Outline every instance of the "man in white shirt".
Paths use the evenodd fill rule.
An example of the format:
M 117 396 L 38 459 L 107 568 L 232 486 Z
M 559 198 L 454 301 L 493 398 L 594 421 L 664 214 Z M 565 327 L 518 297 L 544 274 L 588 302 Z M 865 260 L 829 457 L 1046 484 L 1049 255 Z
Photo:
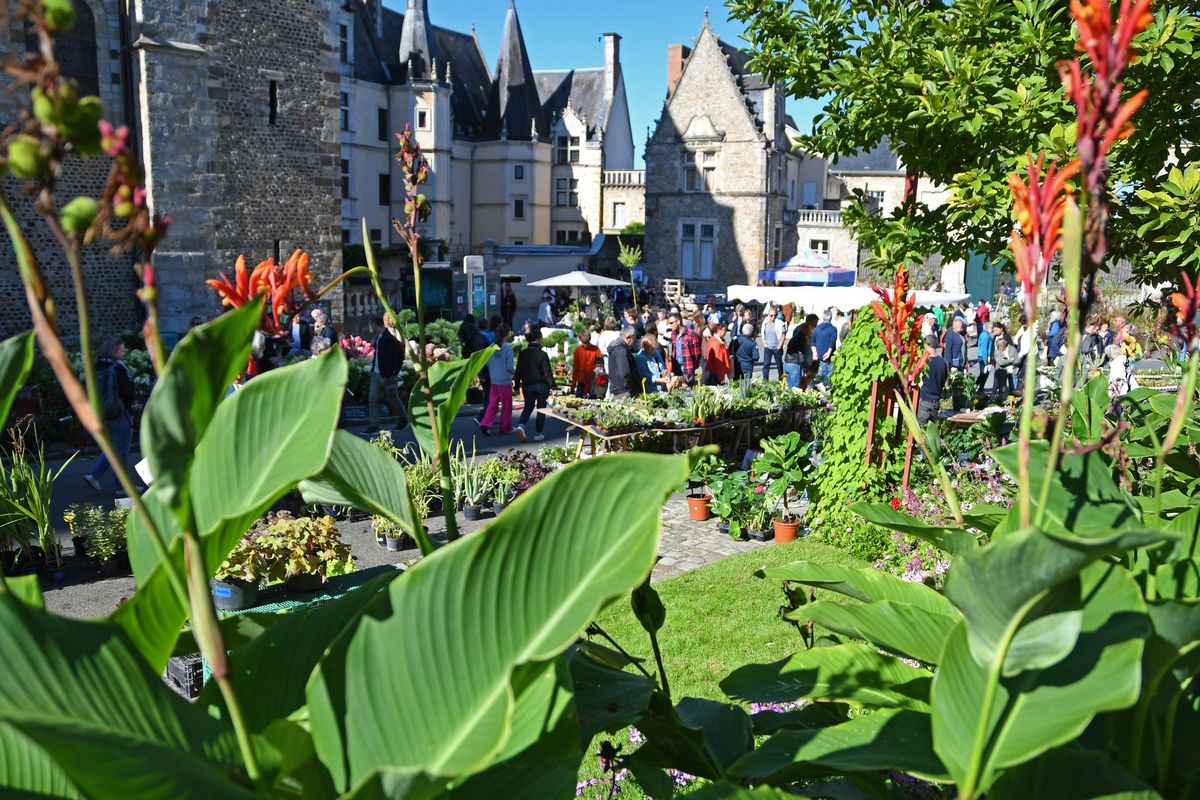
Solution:
M 768 305 L 764 314 L 762 325 L 763 351 L 763 360 L 762 375 L 765 380 L 770 380 L 772 364 L 781 380 L 783 376 L 783 342 L 784 326 L 778 318 L 777 310 L 772 306 Z

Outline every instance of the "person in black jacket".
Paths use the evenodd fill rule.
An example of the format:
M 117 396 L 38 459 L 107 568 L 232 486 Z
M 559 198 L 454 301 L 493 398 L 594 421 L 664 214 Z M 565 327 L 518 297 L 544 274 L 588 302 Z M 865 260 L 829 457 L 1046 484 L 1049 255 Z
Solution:
M 369 420 L 371 426 L 367 432 L 377 432 L 380 428 L 380 394 L 384 395 L 393 415 L 398 418 L 397 428 L 402 428 L 408 424 L 407 413 L 398 393 L 398 383 L 403 364 L 403 351 L 395 321 L 389 314 L 384 314 L 377 322 L 378 332 L 375 342 L 375 355 L 371 375 L 369 395 Z
M 629 397 L 639 385 L 638 373 L 632 349 L 636 334 L 635 328 L 628 326 L 621 331 L 620 337 L 610 345 L 608 352 L 609 397 Z
M 520 352 L 516 364 L 514 382 L 514 391 L 520 390 L 523 394 L 524 406 L 515 432 L 520 441 L 526 441 L 526 425 L 535 408 L 546 408 L 553 381 L 551 363 L 543 348 L 542 334 L 538 332 L 527 338 L 527 347 Z M 544 441 L 543 429 L 545 420 L 544 414 L 539 412 L 537 416 L 534 441 Z
M 118 336 L 109 336 L 100 343 L 100 353 L 96 365 L 96 379 L 99 389 L 102 410 L 112 443 L 123 465 L 127 466 L 133 431 L 133 414 L 136 397 L 133 381 L 123 361 L 126 349 L 124 344 Z M 96 491 L 101 491 L 101 480 L 111 466 L 106 456 L 102 453 L 83 477 L 84 481 Z

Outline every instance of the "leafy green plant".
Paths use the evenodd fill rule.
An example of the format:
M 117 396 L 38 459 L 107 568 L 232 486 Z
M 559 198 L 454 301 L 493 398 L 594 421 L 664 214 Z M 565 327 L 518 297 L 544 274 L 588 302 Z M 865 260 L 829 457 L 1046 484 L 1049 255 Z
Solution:
M 298 575 L 318 575 L 323 580 L 352 572 L 356 569 L 349 548 L 341 539 L 333 517 L 293 517 L 285 511 L 271 517 L 266 526 L 252 534 L 253 547 L 258 553 L 264 566 L 267 580 L 271 582 L 283 581 Z
M 77 525 L 82 521 L 83 526 L 81 530 L 86 531 L 87 538 L 86 551 L 87 555 L 102 562 L 111 561 L 127 549 L 126 534 L 129 510 L 122 508 L 106 511 L 94 506 L 85 506 L 77 515 Z
M 554 445 L 550 446 L 543 446 L 539 452 L 538 457 L 539 461 L 548 466 L 559 465 L 565 465 L 571 463 L 575 460 L 575 451 L 564 445 Z
M 767 495 L 781 506 L 780 521 L 791 522 L 796 519 L 788 505 L 789 494 L 798 494 L 807 487 L 813 470 L 809 453 L 809 444 L 802 440 L 799 433 L 792 432 L 785 435 L 763 440 L 761 454 L 755 458 L 752 464 L 752 471 L 768 480 Z
M 11 465 L 0 464 L 0 529 L 6 530 L 6 540 L 26 545 L 30 538 L 35 539 L 45 555 L 46 564 L 61 565 L 61 546 L 54 531 L 51 516 L 53 485 L 74 459 L 74 453 L 56 470 L 52 470 L 46 461 L 43 444 L 39 443 L 35 454 L 31 454 L 24 429 L 14 426 L 9 431 L 11 442 Z
M 729 525 L 729 535 L 736 539 L 741 538 L 749 520 L 752 507 L 755 503 L 754 491 L 757 484 L 751 480 L 749 473 L 745 471 L 737 471 L 714 477 L 709 485 L 712 495 L 710 507 L 714 515 Z
M 695 460 L 691 475 L 689 477 L 689 484 L 692 489 L 698 489 L 703 493 L 706 488 L 711 488 L 711 484 L 721 475 L 724 469 L 724 465 L 715 453 L 706 453 Z
M 469 457 L 461 440 L 457 444 L 452 463 L 452 473 L 454 477 L 456 507 L 468 505 L 479 506 L 483 504 L 488 496 L 491 488 L 491 480 L 487 472 L 476 461 L 474 445 Z

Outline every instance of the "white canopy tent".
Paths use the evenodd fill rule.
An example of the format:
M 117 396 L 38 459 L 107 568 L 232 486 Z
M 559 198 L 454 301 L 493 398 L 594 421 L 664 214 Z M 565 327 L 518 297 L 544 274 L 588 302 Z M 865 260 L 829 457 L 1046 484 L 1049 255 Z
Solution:
M 858 286 L 848 287 L 831 287 L 809 286 L 765 287 L 741 285 L 727 286 L 727 297 L 729 301 L 754 302 L 765 304 L 769 302 L 777 306 L 793 302 L 807 313 L 818 313 L 828 308 L 836 308 L 845 312 L 867 306 L 879 297 L 870 288 Z M 970 294 L 926 291 L 916 291 L 916 306 L 923 307 L 942 306 L 964 302 L 971 300 Z
M 539 287 L 562 287 L 585 288 L 598 288 L 629 285 L 629 281 L 618 280 L 580 270 L 576 270 L 529 283 L 528 286 Z

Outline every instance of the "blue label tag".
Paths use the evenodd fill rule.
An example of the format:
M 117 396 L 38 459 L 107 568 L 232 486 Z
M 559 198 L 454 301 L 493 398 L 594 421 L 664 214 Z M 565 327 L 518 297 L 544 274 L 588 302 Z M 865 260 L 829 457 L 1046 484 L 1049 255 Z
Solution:
M 218 585 L 214 587 L 214 595 L 219 598 L 224 599 L 228 599 L 232 597 L 232 587 L 225 585 Z

